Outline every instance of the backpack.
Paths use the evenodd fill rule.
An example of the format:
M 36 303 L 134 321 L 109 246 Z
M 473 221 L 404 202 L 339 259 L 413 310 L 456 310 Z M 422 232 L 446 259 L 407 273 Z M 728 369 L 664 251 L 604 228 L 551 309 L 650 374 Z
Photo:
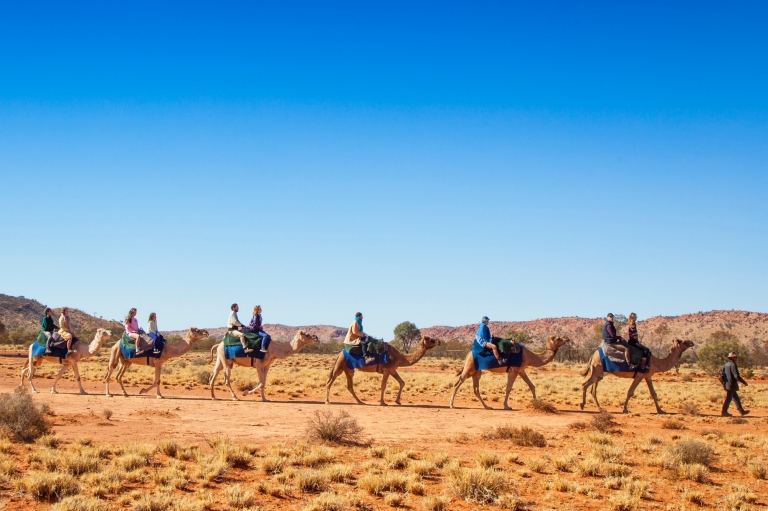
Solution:
M 724 365 L 718 378 L 724 389 L 726 388 L 726 384 L 728 380 L 726 370 L 726 366 Z

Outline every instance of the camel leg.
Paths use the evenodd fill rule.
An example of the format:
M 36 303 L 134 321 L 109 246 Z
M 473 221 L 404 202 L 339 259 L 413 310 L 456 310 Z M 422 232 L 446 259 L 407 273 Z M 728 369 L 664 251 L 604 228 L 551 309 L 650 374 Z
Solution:
M 28 377 L 30 385 L 31 388 L 33 393 L 38 393 L 38 392 L 34 386 L 33 381 L 34 372 L 35 366 L 34 362 L 29 363 L 28 372 Z
M 155 376 L 153 384 L 146 388 L 142 388 L 140 391 L 140 394 L 144 394 L 147 393 L 154 388 L 156 388 L 156 398 L 160 399 L 164 397 L 160 394 L 160 379 L 162 364 L 158 364 L 155 360 L 154 366 L 155 372 Z
M 326 395 L 325 404 L 329 404 L 329 400 L 330 390 L 335 380 L 342 372 L 342 368 L 343 354 L 340 354 L 340 356 L 335 363 L 331 371 L 328 379 L 326 385 Z
M 82 385 L 78 364 L 75 362 L 71 364 L 71 365 L 74 375 L 79 387 L 79 391 L 81 395 L 86 395 L 87 393 L 84 389 Z
M 56 387 L 60 378 L 63 374 L 68 368 L 68 366 L 63 364 L 62 364 L 59 371 L 56 376 L 53 383 L 52 387 L 50 391 L 53 394 L 57 394 Z
M 239 400 L 234 391 L 231 385 L 231 376 L 234 365 L 234 362 L 227 364 L 225 364 L 224 368 L 224 372 L 225 382 L 229 390 L 233 400 Z
M 221 371 L 222 365 L 223 365 L 217 355 L 216 361 L 212 375 L 209 381 L 209 385 L 211 394 L 211 399 L 215 400 L 217 399 L 215 395 L 214 386 L 216 378 L 217 380 L 218 375 Z
M 635 390 L 641 381 L 642 381 L 643 377 L 642 375 L 638 373 L 633 380 L 628 391 L 624 405 L 623 409 L 623 413 L 629 413 L 628 406 L 629 401 L 634 395 Z
M 397 395 L 396 404 L 400 405 L 401 403 L 401 395 L 405 384 L 404 380 L 400 377 L 399 373 L 395 370 L 395 371 L 391 372 L 392 377 L 398 382 L 399 386 L 398 394 Z
M 389 375 L 389 370 L 386 368 L 384 368 L 382 374 L 381 388 L 380 399 L 380 406 L 387 406 L 384 399 L 384 396 Z
M 503 406 L 504 410 L 511 410 L 508 404 L 508 399 L 514 383 L 518 374 L 517 370 L 513 369 L 510 369 L 507 379 L 507 383 L 505 393 L 505 397 Z M 521 377 L 525 378 L 525 372 L 520 372 Z
M 347 381 L 347 389 L 352 395 L 356 401 L 360 405 L 364 404 L 358 397 L 355 392 L 353 384 L 353 379 L 354 371 L 348 369 L 344 371 Z
M 591 393 L 593 399 L 596 405 L 601 412 L 604 411 L 599 403 L 598 399 L 597 394 L 598 385 L 600 381 L 600 378 L 593 383 Z
M 652 376 L 649 376 L 645 379 L 650 393 L 654 401 L 658 414 L 666 414 L 666 412 L 660 408 L 657 395 L 652 381 Z
M 120 386 L 122 390 L 124 398 L 128 396 L 128 394 L 124 387 L 122 379 L 125 372 L 129 366 L 127 360 L 119 365 L 118 370 L 116 375 L 116 379 Z
M 481 396 L 479 386 L 479 382 L 482 372 L 478 371 L 472 375 L 473 383 L 473 389 L 476 396 L 479 400 L 485 409 L 491 409 L 484 401 Z
M 459 378 L 457 382 L 454 385 L 453 390 L 450 401 L 450 408 L 453 409 L 454 407 L 454 400 L 456 395 L 459 388 L 465 380 L 467 376 L 463 373 L 462 373 Z
M 106 397 L 112 397 L 109 391 L 109 384 L 111 377 L 112 373 L 116 366 L 116 361 L 113 361 L 113 357 L 111 354 L 108 364 L 107 372 L 105 376 L 106 392 Z
M 259 382 L 258 386 L 260 390 L 261 398 L 262 402 L 267 402 L 269 401 L 266 397 L 265 393 L 268 369 L 268 367 L 259 366 L 257 369 L 257 373 L 259 378 Z
M 582 383 L 582 388 L 583 393 L 582 400 L 580 407 L 583 411 L 586 404 L 587 398 L 587 393 L 590 389 L 594 382 L 595 376 L 596 376 L 592 366 L 589 366 L 587 375 L 587 379 Z
M 535 386 L 531 381 L 525 371 L 521 371 L 520 375 L 523 380 L 528 386 L 530 390 L 532 393 L 533 399 L 536 400 L 536 395 Z

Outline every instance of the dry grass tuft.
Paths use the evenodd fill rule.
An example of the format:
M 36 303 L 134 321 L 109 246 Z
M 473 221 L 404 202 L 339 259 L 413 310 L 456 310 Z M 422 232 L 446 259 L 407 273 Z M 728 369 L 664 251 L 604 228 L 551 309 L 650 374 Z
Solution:
M 692 490 L 689 488 L 684 488 L 682 495 L 683 499 L 687 501 L 695 504 L 699 506 L 705 505 L 704 493 L 696 490 Z
M 353 468 L 349 465 L 340 463 L 329 466 L 323 469 L 325 476 L 329 481 L 337 483 L 349 483 L 354 480 L 353 473 Z
M 30 442 L 47 433 L 51 426 L 45 415 L 45 411 L 34 404 L 31 395 L 27 392 L 25 387 L 17 387 L 12 394 L 0 394 L 0 430 L 4 430 L 12 434 L 21 441 Z
M 526 509 L 526 507 L 522 500 L 518 497 L 514 495 L 509 494 L 505 494 L 496 499 L 495 504 L 500 508 L 505 510 L 514 511 L 522 511 Z
M 256 503 L 256 497 L 252 492 L 245 489 L 239 484 L 235 484 L 235 485 L 228 487 L 224 490 L 224 497 L 226 502 L 230 509 L 238 510 L 248 508 Z
M 409 453 L 404 451 L 396 452 L 389 451 L 385 454 L 384 459 L 387 467 L 391 469 L 400 470 L 404 469 L 410 464 L 410 460 Z
M 529 404 L 529 408 L 536 412 L 550 414 L 555 414 L 559 413 L 557 409 L 554 404 L 548 402 L 541 399 L 532 399 Z
M 661 426 L 663 429 L 676 430 L 683 430 L 687 428 L 684 423 L 681 419 L 675 418 L 667 418 L 662 421 Z
M 74 495 L 79 492 L 79 485 L 73 476 L 58 472 L 29 472 L 16 482 L 17 489 L 32 496 L 36 500 L 59 500 L 67 496 Z
M 546 468 L 548 464 L 548 460 L 544 458 L 538 457 L 531 457 L 526 459 L 524 463 L 531 471 L 538 473 L 545 473 Z
M 391 507 L 399 508 L 403 506 L 405 502 L 403 495 L 395 493 L 390 493 L 385 496 L 384 500 L 385 504 Z
M 261 459 L 261 469 L 268 474 L 272 475 L 282 473 L 288 459 L 287 457 L 281 456 L 267 456 Z
M 699 464 L 708 467 L 713 453 L 713 449 L 707 442 L 692 438 L 684 438 L 669 446 L 665 451 L 665 466 L 668 468 L 673 468 L 677 465 L 684 464 Z
M 242 446 L 233 444 L 229 438 L 223 437 L 215 437 L 207 442 L 219 456 L 221 461 L 232 467 L 240 467 L 245 468 L 249 466 L 253 458 L 249 451 Z
M 75 495 L 63 499 L 57 504 L 51 507 L 51 511 L 107 511 L 108 507 L 104 502 L 97 498 L 80 495 Z
M 696 463 L 683 463 L 675 467 L 675 473 L 678 478 L 685 479 L 701 483 L 705 482 L 709 472 L 708 468 L 704 465 Z
M 294 482 L 300 491 L 306 493 L 318 493 L 322 491 L 326 488 L 328 481 L 327 475 L 323 472 L 312 469 L 304 469 L 297 471 L 294 477 Z
M 445 498 L 438 496 L 425 496 L 422 502 L 422 506 L 425 511 L 447 511 L 449 502 Z
M 46 434 L 37 438 L 35 441 L 36 444 L 45 447 L 53 449 L 57 448 L 61 443 L 61 439 L 53 434 Z
M 590 427 L 596 431 L 605 432 L 610 432 L 618 425 L 611 414 L 602 410 L 601 412 L 593 416 L 590 422 Z
M 491 468 L 499 464 L 500 460 L 498 454 L 494 452 L 485 451 L 481 451 L 476 454 L 475 458 L 479 467 L 484 468 Z
M 450 481 L 450 488 L 456 495 L 471 503 L 488 504 L 499 498 L 507 489 L 507 480 L 503 473 L 490 469 L 477 468 L 473 469 L 459 468 L 449 473 Z
M 166 493 L 155 493 L 153 494 L 143 494 L 139 499 L 134 502 L 132 507 L 133 511 L 166 511 L 172 508 L 174 500 L 173 495 Z
M 559 477 L 556 477 L 550 481 L 549 486 L 550 489 L 559 492 L 565 493 L 572 492 L 576 490 L 576 485 L 572 482 L 570 480 Z
M 553 464 L 556 470 L 563 472 L 572 472 L 576 463 L 579 460 L 575 453 L 568 451 L 553 460 Z
M 768 478 L 768 471 L 765 465 L 757 461 L 752 461 L 747 464 L 747 470 L 752 477 L 759 480 L 764 480 Z
M 508 426 L 499 426 L 484 435 L 486 439 L 493 440 L 511 440 L 515 445 L 527 447 L 546 447 L 547 443 L 544 435 L 527 426 L 518 427 Z
M 700 416 L 700 408 L 695 402 L 691 401 L 684 401 L 679 405 L 679 410 L 681 414 L 692 416 Z
M 409 472 L 420 478 L 422 478 L 430 475 L 437 467 L 434 461 L 428 459 L 424 460 L 413 461 L 409 464 L 408 469 Z
M 342 410 L 335 414 L 329 410 L 323 411 L 317 410 L 308 421 L 307 426 L 307 432 L 310 437 L 317 440 L 342 444 L 359 444 L 359 437 L 364 429 L 346 411 Z
M 113 415 L 113 411 L 110 409 L 106 409 L 102 410 L 102 415 L 105 419 L 109 421 Z
M 329 492 L 321 493 L 321 494 L 311 501 L 302 511 L 348 511 L 352 509 L 361 510 L 366 510 L 369 508 L 365 503 L 358 495 L 352 494 L 343 495 Z
M 358 487 L 370 494 L 379 496 L 385 492 L 402 492 L 406 491 L 408 481 L 403 475 L 397 472 L 387 472 L 380 474 L 369 474 L 360 478 L 357 483 Z

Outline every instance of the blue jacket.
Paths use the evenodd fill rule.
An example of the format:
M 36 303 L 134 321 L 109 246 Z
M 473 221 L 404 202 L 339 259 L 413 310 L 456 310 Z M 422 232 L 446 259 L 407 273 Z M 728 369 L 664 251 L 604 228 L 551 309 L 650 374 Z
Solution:
M 488 326 L 484 323 L 481 323 L 477 331 L 475 339 L 475 345 L 479 348 L 485 348 L 485 344 L 492 341 L 490 330 Z

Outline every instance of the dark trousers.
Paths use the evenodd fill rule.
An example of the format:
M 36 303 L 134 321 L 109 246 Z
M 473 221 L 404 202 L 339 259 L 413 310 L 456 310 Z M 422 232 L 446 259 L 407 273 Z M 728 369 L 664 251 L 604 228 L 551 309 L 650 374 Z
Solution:
M 259 331 L 258 333 L 262 338 L 262 340 L 261 349 L 265 351 L 267 350 L 271 341 L 271 336 L 265 332 L 263 331 Z
M 721 414 L 727 413 L 729 408 L 732 401 L 735 403 L 737 409 L 740 413 L 744 412 L 741 402 L 736 390 L 728 390 L 723 406 Z
M 360 343 L 361 349 L 362 354 L 364 358 L 367 358 L 367 346 L 370 341 L 366 339 L 361 339 Z

